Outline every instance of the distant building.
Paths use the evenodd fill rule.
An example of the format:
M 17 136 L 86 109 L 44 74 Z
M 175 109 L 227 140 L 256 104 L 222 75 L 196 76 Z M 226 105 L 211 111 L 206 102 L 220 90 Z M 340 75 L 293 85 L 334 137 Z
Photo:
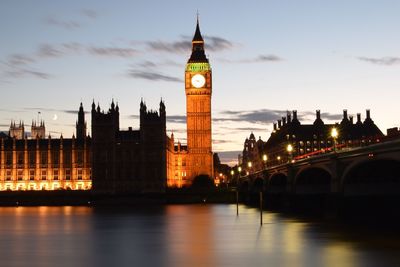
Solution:
M 261 169 L 266 163 L 270 166 L 288 162 L 289 159 L 298 159 L 330 151 L 337 147 L 338 149 L 350 147 L 366 145 L 382 141 L 384 135 L 375 124 L 370 116 L 370 110 L 366 110 L 366 119 L 362 122 L 360 113 L 357 114 L 357 121 L 353 122 L 353 117 L 348 117 L 347 110 L 343 110 L 343 117 L 340 123 L 332 124 L 325 124 L 321 118 L 321 113 L 317 109 L 315 121 L 311 124 L 301 124 L 297 116 L 297 111 L 288 112 L 286 117 L 273 124 L 273 130 L 269 139 L 265 142 L 261 140 L 261 136 L 257 141 L 253 133 L 245 140 L 244 145 L 242 163 L 243 168 L 251 172 Z M 331 134 L 332 128 L 337 128 L 338 134 L 335 143 Z M 292 147 L 292 151 L 287 151 L 288 144 Z M 246 165 L 251 162 L 252 168 Z
M 91 139 L 86 135 L 86 131 L 78 138 L 73 137 L 69 139 L 61 137 L 59 139 L 45 138 L 45 125 L 42 120 L 37 126 L 36 122 L 32 122 L 30 139 L 25 132 L 23 121 L 16 125 L 15 122 L 11 122 L 10 128 L 8 136 L 1 136 L 0 159 L 0 190 L 50 190 L 65 189 L 78 190 L 76 189 L 86 190 L 91 189 L 91 158 L 90 153 Z M 78 112 L 82 120 L 77 126 L 78 129 L 84 121 L 83 109 Z

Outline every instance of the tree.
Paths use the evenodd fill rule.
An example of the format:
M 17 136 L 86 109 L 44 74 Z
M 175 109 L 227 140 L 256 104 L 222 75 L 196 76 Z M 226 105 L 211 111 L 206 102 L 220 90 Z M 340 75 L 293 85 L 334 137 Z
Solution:
M 203 174 L 196 176 L 193 180 L 191 187 L 193 188 L 210 189 L 215 187 L 213 180 L 210 176 Z

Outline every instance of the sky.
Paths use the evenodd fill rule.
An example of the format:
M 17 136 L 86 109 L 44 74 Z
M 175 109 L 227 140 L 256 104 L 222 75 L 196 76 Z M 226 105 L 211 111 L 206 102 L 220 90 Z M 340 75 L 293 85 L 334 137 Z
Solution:
M 311 123 L 315 118 L 315 110 L 321 110 L 323 120 L 328 123 L 341 121 L 343 108 L 355 117 L 360 112 L 365 119 L 365 109 L 371 109 L 371 117 L 383 132 L 392 127 L 399 127 L 400 72 L 400 1 L 338 0 L 334 1 L 320 0 L 241 1 L 237 0 L 201 1 L 175 0 L 163 1 L 147 0 L 143 1 L 127 0 L 104 1 L 2 0 L 0 4 L 0 131 L 8 131 L 11 120 L 24 121 L 28 132 L 32 120 L 45 120 L 47 135 L 70 137 L 75 131 L 76 113 L 81 101 L 86 111 L 90 111 L 92 100 L 100 104 L 101 109 L 107 110 L 112 99 L 120 105 L 120 129 L 131 127 L 138 129 L 139 102 L 143 98 L 149 109 L 157 109 L 161 98 L 165 101 L 167 113 L 167 132 L 182 142 L 186 143 L 184 69 L 191 52 L 191 42 L 195 29 L 197 12 L 199 12 L 200 28 L 206 44 L 206 49 L 213 71 L 212 113 L 213 119 L 213 150 L 219 153 L 222 162 L 233 163 L 242 149 L 244 140 L 252 132 L 265 141 L 270 137 L 273 122 L 285 115 L 287 110 L 297 110 L 302 123 Z M 90 134 L 90 113 L 86 113 L 86 117 Z

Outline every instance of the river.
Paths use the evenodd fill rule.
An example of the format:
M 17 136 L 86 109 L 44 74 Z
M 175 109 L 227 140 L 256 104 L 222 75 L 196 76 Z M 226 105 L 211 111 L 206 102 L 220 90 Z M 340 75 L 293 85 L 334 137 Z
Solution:
M 400 242 L 397 234 L 386 231 L 381 232 L 363 227 L 346 227 L 342 224 L 306 219 L 264 211 L 262 228 L 259 224 L 259 214 L 257 209 L 240 206 L 240 214 L 236 217 L 236 205 L 168 205 L 163 206 L 111 208 L 75 207 L 0 207 L 0 266 L 176 266 L 180 267 L 215 266 L 292 266 L 296 267 L 329 266 L 400 266 Z

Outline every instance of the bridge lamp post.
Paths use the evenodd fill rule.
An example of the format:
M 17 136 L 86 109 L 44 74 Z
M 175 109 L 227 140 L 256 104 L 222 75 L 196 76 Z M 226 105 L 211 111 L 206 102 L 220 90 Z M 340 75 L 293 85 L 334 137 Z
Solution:
M 237 171 L 238 169 L 238 173 L 236 181 L 236 207 L 237 217 L 239 214 L 239 180 L 241 173 L 242 169 L 241 166 L 238 166 Z M 234 172 L 232 169 L 231 173 Z
M 239 180 L 241 176 L 242 169 L 240 165 L 237 169 L 238 171 L 238 173 L 236 183 L 237 188 L 239 185 Z
M 279 165 L 281 163 L 280 160 L 281 162 L 281 157 L 279 156 L 277 156 L 277 160 Z
M 252 166 L 252 162 L 250 160 L 247 165 L 248 167 L 248 168 L 247 174 L 248 176 L 251 171 Z
M 288 144 L 286 149 L 288 153 L 288 161 L 289 163 L 292 162 L 292 158 L 293 146 L 290 144 Z
M 331 130 L 331 137 L 333 138 L 333 142 L 334 152 L 336 152 L 336 141 L 339 134 L 337 129 L 334 126 Z
M 264 163 L 264 167 L 266 167 L 266 165 L 268 158 L 266 154 L 264 154 L 262 158 L 262 159 Z

